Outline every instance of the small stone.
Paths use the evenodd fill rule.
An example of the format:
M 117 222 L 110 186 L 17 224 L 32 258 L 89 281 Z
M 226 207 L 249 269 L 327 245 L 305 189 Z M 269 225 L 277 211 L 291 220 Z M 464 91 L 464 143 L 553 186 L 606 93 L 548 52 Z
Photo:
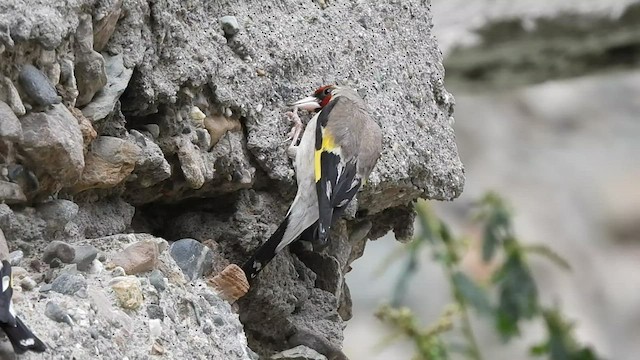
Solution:
M 134 275 L 129 277 L 118 277 L 111 280 L 110 284 L 116 295 L 119 304 L 122 308 L 136 310 L 143 304 L 143 295 L 140 286 L 140 282 Z
M 19 266 L 20 262 L 23 260 L 24 256 L 24 252 L 21 250 L 17 250 L 10 253 L 9 254 L 9 261 L 12 267 L 13 266 Z
M 60 103 L 61 99 L 58 95 L 54 87 L 51 83 L 47 76 L 34 66 L 27 63 L 23 68 L 19 75 L 19 82 L 22 88 L 36 105 L 43 106 L 47 106 Z
M 28 274 L 27 270 L 22 267 L 18 266 L 13 266 L 12 268 L 12 272 L 14 279 L 20 279 L 20 280 L 27 276 Z
M 37 62 L 41 70 L 47 77 L 52 85 L 58 84 L 60 80 L 61 69 L 60 65 L 57 60 L 55 50 L 42 50 Z
M 60 259 L 56 257 L 57 258 L 53 258 L 50 263 L 49 266 L 52 270 L 54 268 L 58 268 L 62 267 L 63 263 Z
M 131 137 L 135 143 L 142 151 L 135 168 L 133 174 L 137 176 L 137 181 L 143 188 L 147 188 L 167 179 L 171 176 L 171 167 L 159 146 L 149 137 L 135 130 L 130 130 Z
M 105 48 L 111 36 L 115 30 L 117 22 L 121 15 L 123 0 L 116 0 L 110 8 L 104 11 L 107 12 L 96 16 L 96 21 L 93 28 L 94 32 L 93 36 L 94 42 L 94 50 L 101 51 Z
M 28 291 L 32 290 L 37 286 L 37 282 L 30 277 L 24 277 L 24 278 L 20 280 L 20 285 L 24 290 Z
M 74 73 L 74 64 L 72 60 L 68 58 L 61 58 L 60 63 L 61 73 L 59 89 L 65 103 L 71 106 L 75 106 L 76 100 L 78 96 L 78 92 L 76 79 Z
M 6 77 L 0 77 L 0 99 L 8 104 L 14 113 L 14 114 L 18 116 L 22 116 L 26 114 L 26 110 L 24 105 L 16 88 L 11 79 L 5 76 Z
M 127 247 L 119 253 L 113 256 L 112 262 L 118 266 L 122 267 L 128 275 L 136 274 L 153 270 L 157 265 L 159 253 L 157 245 L 153 240 L 141 240 Z
M 198 106 L 192 106 L 190 110 L 189 115 L 192 120 L 201 121 L 206 117 L 206 116 Z
M 259 76 L 266 76 L 266 71 L 262 69 L 258 68 L 257 70 L 256 68 L 256 74 Z
M 147 306 L 147 310 L 148 316 L 150 319 L 156 319 L 163 320 L 164 318 L 164 310 L 159 305 L 153 304 L 151 304 Z
M 79 246 L 75 246 L 75 256 L 72 263 L 77 264 L 77 269 L 81 271 L 88 271 L 92 266 L 94 259 L 96 259 L 98 252 L 97 248 L 91 245 L 83 245 Z
M 202 328 L 203 333 L 210 335 L 213 331 L 213 326 L 212 322 L 208 319 L 206 319 Z
M 26 196 L 23 191 L 19 184 L 2 180 L 0 180 L 0 202 L 8 204 L 18 204 L 25 203 L 27 200 Z
M 88 298 L 88 293 L 86 289 L 87 288 L 84 288 L 79 290 L 75 293 L 75 297 L 76 296 L 80 298 L 84 299 Z
M 150 337 L 152 340 L 160 337 L 162 332 L 162 323 L 160 319 L 150 319 L 149 321 L 149 325 Z
M 7 172 L 7 176 L 8 180 L 20 186 L 21 190 L 26 194 L 31 194 L 39 189 L 39 182 L 35 174 L 30 170 L 23 166 L 19 164 L 10 164 L 6 166 Z
M 79 94 L 76 100 L 77 107 L 83 106 L 89 103 L 97 92 L 107 84 L 107 78 L 105 61 L 101 54 L 93 50 L 93 30 L 92 19 L 90 15 L 85 14 L 80 17 L 80 23 L 76 32 L 76 55 L 74 72 L 76 79 Z
M 232 264 L 226 267 L 223 271 L 212 278 L 208 279 L 208 283 L 216 289 L 216 291 L 221 298 L 231 303 L 233 303 L 245 295 L 249 289 L 249 283 L 245 273 L 238 265 Z
M 151 285 L 155 287 L 158 292 L 160 292 L 166 289 L 166 286 L 163 273 L 159 270 L 156 269 L 151 272 L 148 278 Z
M 112 276 L 115 277 L 119 277 L 124 276 L 126 275 L 126 271 L 122 267 L 118 266 L 112 270 Z
M 63 262 L 68 264 L 72 263 L 76 255 L 76 251 L 74 247 L 64 242 L 55 240 L 57 241 L 53 241 L 46 246 L 43 253 L 43 261 L 48 264 L 51 264 L 54 258 L 56 258 Z
M 154 139 L 157 139 L 159 137 L 160 133 L 160 129 L 158 125 L 156 124 L 146 124 L 148 125 L 144 125 L 144 127 L 151 135 Z
M 83 108 L 82 112 L 89 120 L 94 121 L 100 120 L 105 118 L 114 111 L 115 105 L 128 85 L 133 73 L 133 69 L 126 68 L 124 64 L 123 54 L 122 53 L 112 56 L 105 55 L 104 59 L 106 68 L 107 82 L 106 86 L 96 94 L 92 101 Z
M 314 350 L 303 345 L 299 345 L 299 346 L 283 351 L 272 356 L 270 359 L 275 360 L 327 360 L 327 357 L 321 354 Z
M 66 310 L 65 310 L 60 306 L 56 303 L 52 301 L 48 301 L 45 307 L 45 315 L 52 320 L 58 322 L 62 323 L 66 323 L 73 326 L 73 322 L 70 317 Z
M 76 119 L 64 105 L 58 104 L 44 112 L 32 112 L 21 118 L 23 133 L 23 140 L 20 144 L 21 149 L 26 156 L 30 160 L 31 168 L 37 170 L 38 179 L 49 178 L 61 184 L 73 184 L 79 179 L 84 167 L 83 139 Z M 51 185 L 51 191 L 57 191 L 59 185 Z
M 140 155 L 141 149 L 136 145 L 128 141 L 119 138 L 107 136 L 100 136 L 91 143 L 90 149 L 85 158 L 85 167 L 80 180 L 74 185 L 74 190 L 78 192 L 92 188 L 110 188 L 119 184 L 127 178 L 133 171 Z
M 188 238 L 175 241 L 170 248 L 170 253 L 187 278 L 192 281 L 203 276 L 204 273 L 210 271 L 213 265 L 213 256 L 210 249 L 201 243 L 193 239 Z
M 220 24 L 224 32 L 227 37 L 231 37 L 238 33 L 240 29 L 240 27 L 237 18 L 234 16 L 224 16 L 220 18 Z
M 211 147 L 211 137 L 209 133 L 206 129 L 196 129 L 195 133 L 197 138 L 196 143 L 201 149 L 210 149 Z
M 13 111 L 9 105 L 4 102 L 0 100 L 0 139 L 12 142 L 19 142 L 22 138 L 22 130 L 20 122 L 18 118 Z
M 156 340 L 152 345 L 152 347 L 150 353 L 152 355 L 163 355 L 165 352 L 166 351 L 162 345 Z
M 9 250 L 7 242 L 3 232 L 1 228 L 0 229 L 0 260 L 5 260 L 9 259 Z
M 36 272 L 40 272 L 42 269 L 42 265 L 39 259 L 32 259 L 29 264 L 30 268 Z
M 46 221 L 49 229 L 61 230 L 71 221 L 75 218 L 78 213 L 79 207 L 78 205 L 71 201 L 62 199 L 58 199 L 50 201 L 38 205 L 36 208 L 39 217 Z
M 74 107 L 70 109 L 73 115 L 77 120 L 82 135 L 83 141 L 83 146 L 85 153 L 88 152 L 90 144 L 96 139 L 98 135 L 92 124 L 92 122 L 83 115 L 82 111 Z
M 214 314 L 213 319 L 214 324 L 219 327 L 221 327 L 225 325 L 226 323 L 224 319 L 221 316 L 217 315 Z
M 42 284 L 44 285 L 40 286 L 39 291 L 43 293 L 48 292 L 52 290 L 52 285 L 50 284 Z
M 211 146 L 215 146 L 224 135 L 228 132 L 237 132 L 242 130 L 241 124 L 237 120 L 222 116 L 214 116 L 205 118 L 204 125 L 211 137 Z
M 64 272 L 57 277 L 51 284 L 51 290 L 62 294 L 69 295 L 73 295 L 78 291 L 82 289 L 86 289 L 87 283 L 85 279 L 81 274 Z
M 186 137 L 180 137 L 177 141 L 177 145 L 178 149 L 177 153 L 182 172 L 188 185 L 193 189 L 198 189 L 202 187 L 205 181 L 204 172 L 205 164 L 199 151 L 191 141 Z

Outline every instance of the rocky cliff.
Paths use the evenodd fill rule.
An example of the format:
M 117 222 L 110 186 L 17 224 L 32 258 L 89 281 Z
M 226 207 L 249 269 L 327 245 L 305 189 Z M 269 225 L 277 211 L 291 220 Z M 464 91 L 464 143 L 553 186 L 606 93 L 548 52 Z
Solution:
M 432 33 L 428 1 L 327 2 L 323 1 L 226 1 L 222 2 L 115 0 L 19 0 L 0 3 L 0 194 L 0 226 L 9 248 L 0 251 L 13 262 L 16 279 L 16 309 L 49 346 L 54 358 L 138 359 L 153 353 L 167 358 L 246 359 L 304 345 L 331 358 L 339 358 L 344 321 L 350 319 L 350 294 L 343 280 L 353 260 L 361 256 L 367 239 L 375 239 L 392 229 L 400 240 L 410 238 L 413 220 L 412 201 L 419 197 L 447 200 L 459 195 L 465 180 L 452 129 L 453 97 L 444 89 L 441 56 Z M 285 152 L 289 125 L 283 116 L 287 104 L 327 82 L 355 87 L 371 107 L 372 114 L 384 130 L 384 152 L 367 185 L 358 196 L 357 210 L 336 226 L 328 250 L 317 254 L 302 247 L 280 254 L 233 309 L 200 280 L 231 262 L 242 262 L 272 232 L 283 217 L 295 191 L 294 173 Z M 12 352 L 4 343 L 5 357 Z

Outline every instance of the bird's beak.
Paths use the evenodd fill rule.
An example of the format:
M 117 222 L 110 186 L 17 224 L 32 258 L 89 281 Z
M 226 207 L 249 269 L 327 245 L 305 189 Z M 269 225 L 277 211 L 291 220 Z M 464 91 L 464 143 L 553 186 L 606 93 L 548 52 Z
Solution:
M 319 108 L 320 108 L 320 105 L 317 98 L 313 96 L 310 96 L 303 99 L 297 101 L 289 105 L 290 106 L 299 108 L 310 112 Z

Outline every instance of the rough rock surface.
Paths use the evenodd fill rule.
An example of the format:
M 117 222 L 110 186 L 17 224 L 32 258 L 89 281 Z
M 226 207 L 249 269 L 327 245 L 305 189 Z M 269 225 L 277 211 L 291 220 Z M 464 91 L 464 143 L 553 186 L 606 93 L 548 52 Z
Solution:
M 350 298 L 343 278 L 351 262 L 362 254 L 366 240 L 394 230 L 399 238 L 409 238 L 412 231 L 411 203 L 415 198 L 454 199 L 462 190 L 464 176 L 451 125 L 454 99 L 444 88 L 441 56 L 431 30 L 431 15 L 426 1 L 333 3 L 282 1 L 223 2 L 71 0 L 62 5 L 41 0 L 20 0 L 0 4 L 0 101 L 20 120 L 22 139 L 14 125 L 1 147 L 3 180 L 21 188 L 24 196 L 14 196 L 12 205 L 0 204 L 0 224 L 11 250 L 20 249 L 33 275 L 23 283 L 47 295 L 42 300 L 30 289 L 16 306 L 59 356 L 81 359 L 99 355 L 109 358 L 135 358 L 164 354 L 174 358 L 197 355 L 204 358 L 249 359 L 244 333 L 253 350 L 265 357 L 302 344 L 329 358 L 340 353 L 344 321 L 350 317 Z M 150 233 L 172 241 L 191 237 L 210 248 L 189 247 L 206 256 L 189 274 L 195 278 L 210 268 L 218 272 L 230 262 L 241 263 L 276 228 L 295 192 L 293 170 L 285 150 L 289 123 L 283 115 L 287 104 L 327 82 L 355 87 L 371 107 L 371 113 L 384 130 L 384 153 L 357 201 L 358 211 L 335 226 L 331 246 L 319 255 L 296 245 L 275 258 L 238 306 L 244 332 L 227 304 L 216 300 L 208 289 L 186 284 L 184 276 L 169 256 L 166 242 L 158 242 L 160 263 L 147 280 L 144 266 L 136 275 L 111 261 L 126 245 L 140 240 L 138 233 Z M 19 69 L 37 69 L 38 80 L 52 82 L 41 102 L 33 88 L 21 86 Z M 39 261 L 51 240 L 63 241 L 77 251 L 72 259 L 52 258 L 49 264 Z M 113 310 L 123 304 L 130 310 Z

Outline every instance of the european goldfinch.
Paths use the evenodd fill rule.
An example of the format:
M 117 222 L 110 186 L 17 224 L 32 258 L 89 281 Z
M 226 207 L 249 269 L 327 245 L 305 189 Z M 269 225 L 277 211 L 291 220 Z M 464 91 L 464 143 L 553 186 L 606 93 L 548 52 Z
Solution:
M 327 244 L 332 223 L 341 216 L 347 206 L 367 179 L 381 154 L 382 148 L 382 136 L 380 127 L 370 116 L 366 105 L 357 93 L 350 89 L 333 85 L 327 85 L 319 88 L 310 96 L 294 103 L 294 110 L 289 114 L 296 124 L 291 132 L 292 142 L 288 154 L 293 157 L 298 189 L 294 200 L 285 218 L 272 236 L 257 249 L 253 255 L 242 267 L 248 279 L 252 280 L 276 254 L 288 245 L 302 236 L 320 246 Z M 317 112 L 307 125 L 298 146 L 296 143 L 302 129 L 302 124 L 297 116 L 297 109 Z

